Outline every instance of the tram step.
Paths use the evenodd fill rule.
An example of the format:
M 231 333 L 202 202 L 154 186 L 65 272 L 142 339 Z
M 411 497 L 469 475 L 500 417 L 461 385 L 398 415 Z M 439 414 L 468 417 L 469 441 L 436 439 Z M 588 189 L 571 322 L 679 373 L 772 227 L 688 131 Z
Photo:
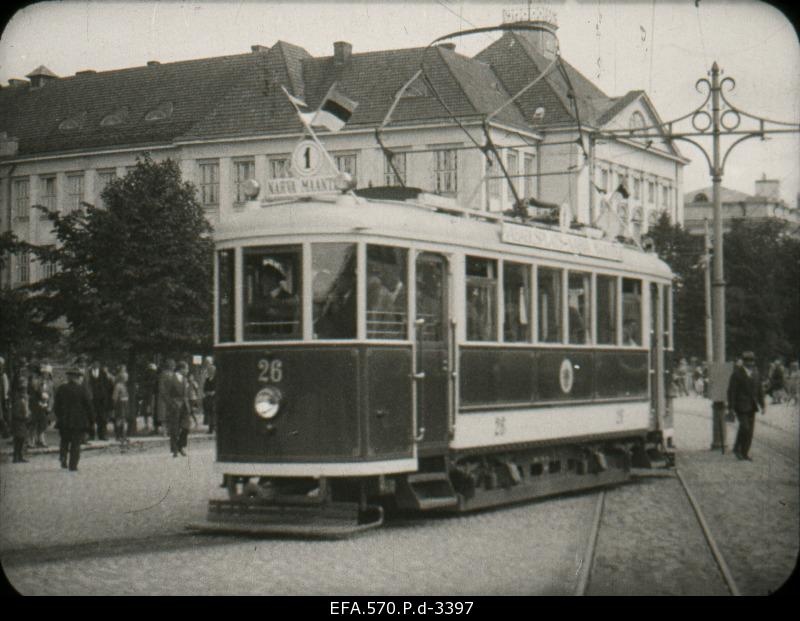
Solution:
M 398 494 L 398 502 L 402 507 L 425 511 L 456 507 L 458 503 L 458 498 L 447 473 L 443 472 L 423 472 L 408 475 L 399 487 Z

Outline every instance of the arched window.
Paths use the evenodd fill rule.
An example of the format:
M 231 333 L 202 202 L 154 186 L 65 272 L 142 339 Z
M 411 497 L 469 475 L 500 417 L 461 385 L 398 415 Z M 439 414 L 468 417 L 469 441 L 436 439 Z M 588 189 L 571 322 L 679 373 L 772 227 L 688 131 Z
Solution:
M 697 193 L 699 194 L 696 194 L 693 200 L 694 203 L 700 203 L 709 202 L 709 200 L 706 194 L 702 193 Z
M 164 120 L 170 117 L 173 111 L 173 106 L 172 102 L 164 102 L 156 108 L 149 111 L 145 117 L 145 121 L 155 121 Z

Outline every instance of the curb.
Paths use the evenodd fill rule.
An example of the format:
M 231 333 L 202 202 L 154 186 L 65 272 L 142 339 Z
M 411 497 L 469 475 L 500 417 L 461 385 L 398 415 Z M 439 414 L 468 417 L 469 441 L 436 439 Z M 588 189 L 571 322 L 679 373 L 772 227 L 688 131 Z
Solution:
M 149 444 L 159 444 L 168 445 L 169 441 L 169 436 L 146 436 L 130 438 L 127 447 L 148 445 Z M 86 444 L 81 444 L 81 452 L 92 450 L 96 450 L 110 448 L 119 448 L 124 445 L 115 440 L 105 441 L 91 440 Z M 60 450 L 58 444 L 52 444 L 45 448 L 31 448 L 25 449 L 24 456 L 31 456 L 54 454 L 58 454 Z M 188 436 L 188 441 L 214 441 L 217 434 L 195 433 Z M 13 454 L 13 450 L 12 445 L 8 444 L 9 440 L 3 438 L 0 450 L 0 455 L 4 456 Z

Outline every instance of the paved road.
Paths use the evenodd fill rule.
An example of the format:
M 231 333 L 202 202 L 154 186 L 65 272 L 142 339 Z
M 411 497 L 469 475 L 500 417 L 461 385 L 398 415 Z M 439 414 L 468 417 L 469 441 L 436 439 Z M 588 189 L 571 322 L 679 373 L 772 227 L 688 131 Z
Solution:
M 570 594 L 576 588 L 597 494 L 575 495 L 459 517 L 406 520 L 346 541 L 259 540 L 186 534 L 184 524 L 204 517 L 208 497 L 221 497 L 218 478 L 212 474 L 213 448 L 209 442 L 191 443 L 189 458 L 172 458 L 164 446 L 122 454 L 113 449 L 85 453 L 78 474 L 62 471 L 55 456 L 38 456 L 25 465 L 0 464 L 0 553 L 7 576 L 22 594 L 222 594 L 415 595 Z M 736 462 L 732 456 L 708 452 L 710 426 L 702 403 L 680 402 L 679 463 L 703 503 L 713 529 L 744 592 L 763 593 L 778 587 L 796 560 L 798 523 L 797 444 L 785 427 L 758 427 L 753 463 Z M 589 593 L 722 593 L 701 541 L 689 533 L 693 524 L 688 507 L 676 502 L 675 479 L 647 479 L 611 490 L 598 548 L 597 571 Z M 710 577 L 705 585 L 686 581 L 684 568 L 691 566 Z M 788 458 L 769 452 L 764 442 L 773 442 Z M 743 530 L 751 534 L 752 543 L 744 548 L 740 543 Z

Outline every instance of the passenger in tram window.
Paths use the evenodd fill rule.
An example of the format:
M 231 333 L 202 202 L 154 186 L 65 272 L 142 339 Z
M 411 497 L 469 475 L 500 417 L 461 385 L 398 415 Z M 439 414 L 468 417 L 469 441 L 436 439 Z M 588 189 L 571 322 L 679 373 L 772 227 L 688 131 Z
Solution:
M 270 269 L 266 271 L 261 292 L 264 305 L 263 310 L 268 320 L 275 322 L 275 326 L 271 328 L 270 333 L 289 333 L 293 331 L 293 325 L 298 321 L 299 307 L 299 296 L 292 292 L 291 281 L 285 269 L 281 268 L 281 272 L 271 264 Z
M 336 277 L 327 269 L 320 269 L 314 274 L 313 281 L 314 315 L 314 338 L 355 338 L 356 333 L 355 255 L 353 251 L 352 256 L 346 258 L 344 263 Z
M 640 345 L 640 331 L 638 322 L 633 319 L 626 319 L 623 325 L 623 345 Z

